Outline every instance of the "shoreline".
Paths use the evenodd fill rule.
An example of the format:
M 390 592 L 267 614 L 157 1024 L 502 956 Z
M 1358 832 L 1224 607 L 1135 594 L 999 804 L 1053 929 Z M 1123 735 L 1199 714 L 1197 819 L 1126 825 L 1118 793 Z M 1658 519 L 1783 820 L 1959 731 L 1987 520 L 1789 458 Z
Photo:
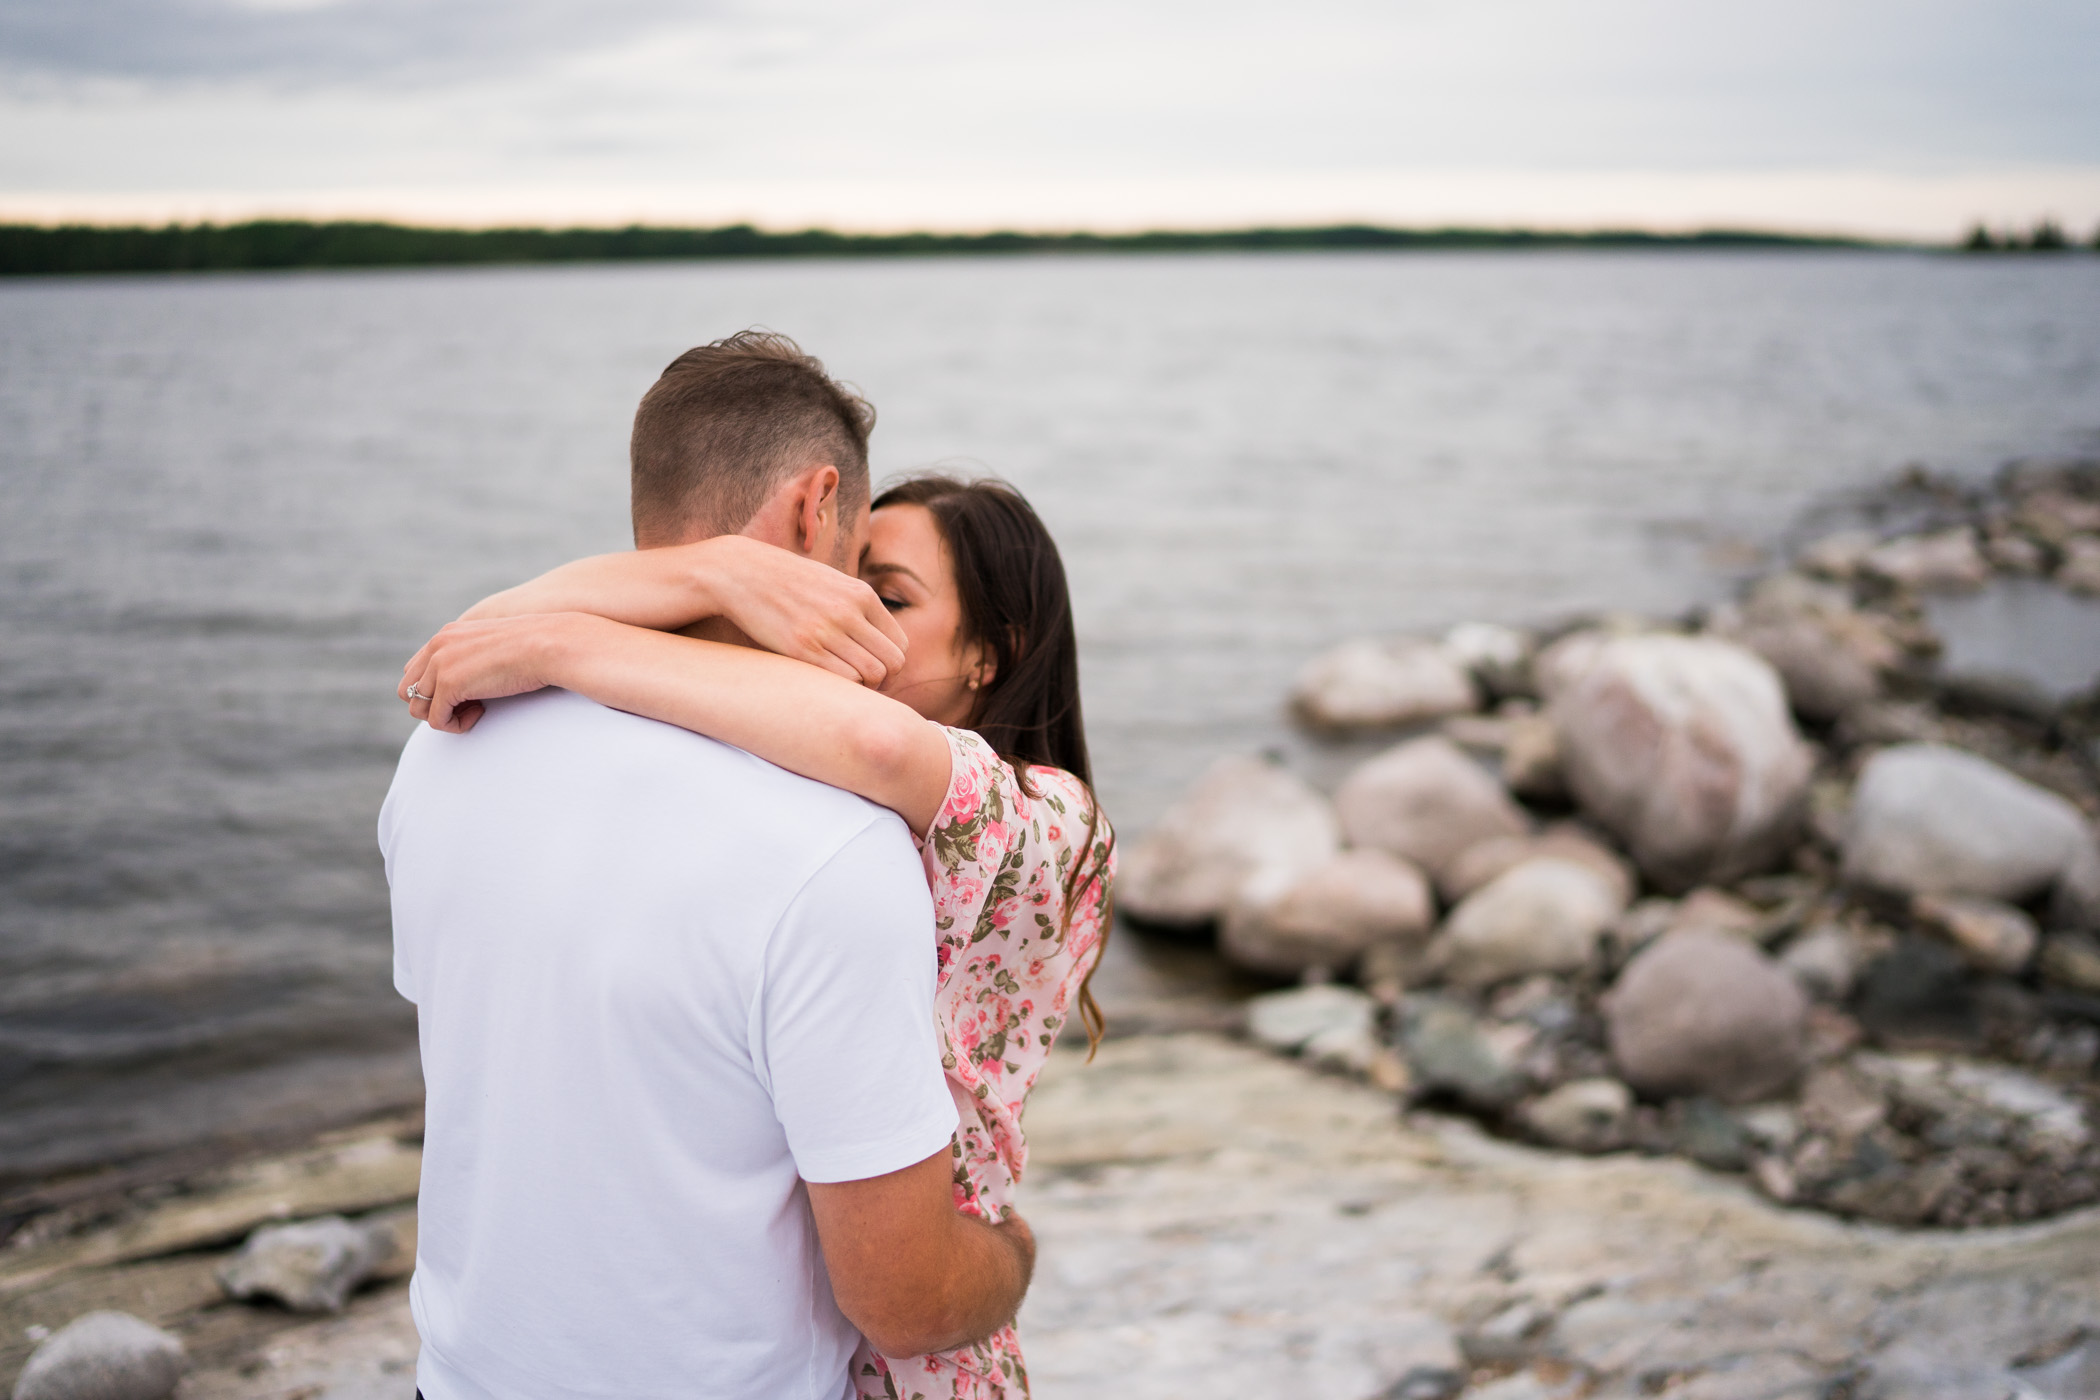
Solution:
M 1014 256 L 1082 256 L 1129 253 L 1498 250 L 1768 250 L 1955 251 L 1955 245 L 1920 245 L 1835 236 L 1734 229 L 1663 233 L 1633 229 L 1559 230 L 1465 227 L 1406 228 L 1371 225 L 1290 226 L 1216 230 L 1157 230 L 1129 233 L 998 231 L 983 233 L 843 233 L 821 228 L 777 232 L 740 224 L 710 229 L 635 225 L 617 228 L 444 228 L 380 222 L 286 220 L 214 224 L 147 226 L 0 224 L 0 277 L 347 268 L 515 265 L 641 261 L 717 261 Z

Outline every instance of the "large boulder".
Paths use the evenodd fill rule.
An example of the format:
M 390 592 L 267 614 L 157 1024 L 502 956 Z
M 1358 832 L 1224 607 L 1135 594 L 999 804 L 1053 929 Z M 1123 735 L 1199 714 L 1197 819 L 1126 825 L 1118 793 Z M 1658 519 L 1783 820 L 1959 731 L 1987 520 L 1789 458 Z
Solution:
M 1466 898 L 1449 916 L 1431 951 L 1433 964 L 1453 985 L 1475 988 L 1534 973 L 1573 973 L 1588 965 L 1605 930 L 1626 906 L 1621 890 L 1588 862 L 1552 856 L 1536 856 L 1517 865 Z
M 134 1316 L 121 1312 L 97 1311 L 78 1318 L 43 1341 L 29 1359 L 15 1384 L 12 1400 L 163 1400 L 174 1392 L 188 1364 L 183 1347 L 178 1339 Z
M 1768 663 L 1739 645 L 1715 638 L 1657 634 L 1619 637 L 1604 642 L 1553 699 L 1550 712 L 1561 736 L 1562 765 L 1570 790 L 1593 819 L 1623 840 L 1642 873 L 1666 891 L 1728 881 L 1765 866 L 1788 846 L 1804 812 L 1813 756 L 1793 723 L 1779 678 Z
M 1299 716 L 1315 728 L 1334 730 L 1396 728 L 1478 709 L 1480 697 L 1467 666 L 1443 646 L 1410 637 L 1380 640 L 1360 639 L 1345 642 L 1313 659 L 1299 675 L 1291 703 Z
M 1236 755 L 1222 759 L 1150 831 L 1121 854 L 1116 892 L 1119 909 L 1140 921 L 1171 927 L 1196 928 L 1223 917 L 1250 883 L 1280 892 L 1301 874 L 1325 862 L 1340 849 L 1340 834 L 1333 808 L 1324 797 L 1276 763 Z
M 1520 835 L 1528 830 L 1528 821 L 1500 784 L 1447 738 L 1432 736 L 1401 743 L 1358 768 L 1341 786 L 1334 802 L 1350 845 L 1384 850 L 1411 861 L 1440 882 L 1450 864 L 1470 846 L 1497 836 Z
M 1727 1102 L 1747 1102 L 1781 1089 L 1799 1073 L 1805 1061 L 1808 1000 L 1792 976 L 1743 939 L 1696 926 L 1667 934 L 1635 957 L 1605 998 L 1610 1051 L 1625 1081 L 1652 1096 L 1702 1094 Z
M 1375 943 L 1419 943 L 1434 921 L 1434 903 L 1427 877 L 1411 863 L 1380 850 L 1345 850 L 1307 871 L 1269 899 L 1244 894 L 1226 916 L 1220 930 L 1220 949 L 1230 961 L 1256 971 L 1293 977 L 1315 968 L 1339 971 L 1352 967 Z
M 1843 872 L 1853 882 L 1908 895 L 1941 894 L 1969 895 L 2018 903 L 2048 889 L 2082 860 L 2092 839 L 2079 810 L 2064 798 L 2039 787 L 1970 752 L 1942 744 L 1908 744 L 1885 749 L 1868 760 L 1856 785 L 1843 839 Z

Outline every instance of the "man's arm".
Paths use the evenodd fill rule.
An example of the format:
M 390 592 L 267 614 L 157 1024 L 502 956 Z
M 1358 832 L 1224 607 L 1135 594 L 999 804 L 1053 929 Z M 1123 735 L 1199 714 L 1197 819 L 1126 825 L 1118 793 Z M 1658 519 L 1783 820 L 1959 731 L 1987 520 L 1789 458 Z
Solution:
M 1014 1318 L 1031 1276 L 1035 1250 L 1033 1235 L 1017 1215 L 998 1227 L 955 1210 L 952 1197 L 953 1157 L 945 1148 L 916 1165 L 870 1179 L 807 1186 L 834 1295 L 844 1315 L 885 1355 L 904 1357 L 949 1350 L 981 1340 Z

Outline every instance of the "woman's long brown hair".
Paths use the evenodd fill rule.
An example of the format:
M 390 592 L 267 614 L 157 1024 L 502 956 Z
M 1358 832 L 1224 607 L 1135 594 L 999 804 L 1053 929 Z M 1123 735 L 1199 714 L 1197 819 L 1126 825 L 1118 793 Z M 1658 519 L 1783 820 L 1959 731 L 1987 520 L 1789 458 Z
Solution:
M 963 640 L 985 646 L 994 664 L 991 682 L 980 692 L 968 724 L 1015 772 L 1025 794 L 1036 797 L 1029 765 L 1056 767 L 1075 775 L 1088 789 L 1089 807 L 1084 845 L 1066 877 L 1062 935 L 1088 886 L 1097 885 L 1102 908 L 1102 948 L 1104 952 L 1112 917 L 1105 848 L 1098 863 L 1090 859 L 1100 824 L 1082 718 L 1076 640 L 1065 571 L 1054 541 L 1026 499 L 1007 482 L 926 475 L 889 486 L 871 506 L 918 505 L 930 511 L 950 552 L 960 600 Z M 1105 1028 L 1105 1019 L 1089 987 L 1099 956 L 1079 989 L 1078 1008 L 1088 1034 L 1090 1057 Z

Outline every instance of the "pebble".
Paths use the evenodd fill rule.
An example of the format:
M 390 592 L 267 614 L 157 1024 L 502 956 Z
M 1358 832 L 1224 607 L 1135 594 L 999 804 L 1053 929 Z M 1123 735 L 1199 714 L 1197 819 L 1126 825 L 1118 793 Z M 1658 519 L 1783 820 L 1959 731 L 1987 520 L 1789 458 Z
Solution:
M 1990 577 L 1990 567 L 1979 549 L 1974 530 L 1964 527 L 1927 535 L 1909 536 L 1891 540 L 1872 549 L 1861 562 L 1863 570 L 1901 586 L 1925 591 L 1977 588 Z
M 1750 1101 L 1781 1089 L 1799 1073 L 1805 1057 L 1807 999 L 1793 979 L 1754 946 L 1724 934 L 1696 928 L 1670 932 L 1635 957 L 1604 999 L 1611 1054 L 1626 1081 L 1641 1092 L 1658 1095 L 1703 1094 L 1728 1102 Z
M 1499 783 L 1447 738 L 1432 736 L 1401 743 L 1354 770 L 1338 790 L 1334 803 L 1350 846 L 1381 849 L 1410 861 L 1441 882 L 1450 864 L 1467 849 L 1493 837 L 1525 834 L 1530 823 Z
M 1780 964 L 1797 979 L 1811 996 L 1823 1001 L 1842 1002 L 1851 994 L 1866 960 L 1865 951 L 1858 939 L 1842 924 L 1826 921 L 1812 925 L 1788 943 L 1780 955 Z
M 1196 785 L 1146 835 L 1121 853 L 1116 889 L 1117 909 L 1141 921 L 1172 927 L 1199 927 L 1221 918 L 1251 885 L 1280 893 L 1300 875 L 1328 861 L 1340 848 L 1340 833 L 1332 807 L 1323 796 L 1275 762 L 1234 755 L 1216 761 Z
M 2080 933 L 2053 934 L 2044 942 L 2039 959 L 2039 967 L 2044 979 L 2075 991 L 2100 996 L 2100 941 Z
M 183 1346 L 175 1337 L 127 1313 L 99 1310 L 80 1317 L 44 1340 L 30 1357 L 13 1389 L 13 1400 L 161 1400 L 173 1394 L 188 1364 Z
M 271 1297 L 295 1312 L 340 1312 L 351 1294 L 393 1250 L 392 1236 L 382 1227 L 367 1227 L 333 1215 L 283 1225 L 267 1226 L 252 1232 L 241 1250 L 219 1267 L 218 1278 L 230 1296 L 237 1299 Z
M 1577 681 L 1555 696 L 1549 710 L 1559 732 L 1567 784 L 1585 813 L 1624 842 L 1642 873 L 1666 892 L 1729 881 L 1767 866 L 1790 846 L 1803 817 L 1813 758 L 1795 725 L 1777 674 L 1763 659 L 1737 644 L 1710 637 L 1649 635 L 1617 638 L 1603 644 Z
M 1631 1091 L 1617 1080 L 1599 1077 L 1570 1081 L 1524 1106 L 1519 1116 L 1530 1130 L 1547 1143 L 1573 1151 L 1596 1152 L 1610 1150 L 1622 1143 L 1626 1121 L 1634 1103 Z
M 2016 906 L 1982 898 L 1920 894 L 1911 901 L 1911 915 L 1921 923 L 1948 936 L 1977 969 L 1993 973 L 2017 976 L 2032 961 L 2041 937 L 2033 919 Z
M 1401 1004 L 1401 1044 L 1410 1064 L 1415 1089 L 1422 1094 L 1446 1093 L 1479 1110 L 1500 1111 L 1520 1098 L 1527 1084 L 1521 1064 L 1535 1037 L 1529 1027 L 1485 1022 L 1462 1006 L 1442 997 L 1409 997 Z
M 1259 1043 L 1276 1050 L 1295 1052 L 1317 1039 L 1369 1034 L 1375 1023 L 1377 1004 L 1371 997 L 1355 989 L 1331 984 L 1320 984 L 1262 995 L 1251 999 L 1247 1006 L 1248 1032 Z
M 1466 667 L 1488 693 L 1499 698 L 1528 695 L 1532 689 L 1528 666 L 1537 641 L 1528 631 L 1498 624 L 1471 622 L 1454 626 L 1443 639 L 1444 649 Z

